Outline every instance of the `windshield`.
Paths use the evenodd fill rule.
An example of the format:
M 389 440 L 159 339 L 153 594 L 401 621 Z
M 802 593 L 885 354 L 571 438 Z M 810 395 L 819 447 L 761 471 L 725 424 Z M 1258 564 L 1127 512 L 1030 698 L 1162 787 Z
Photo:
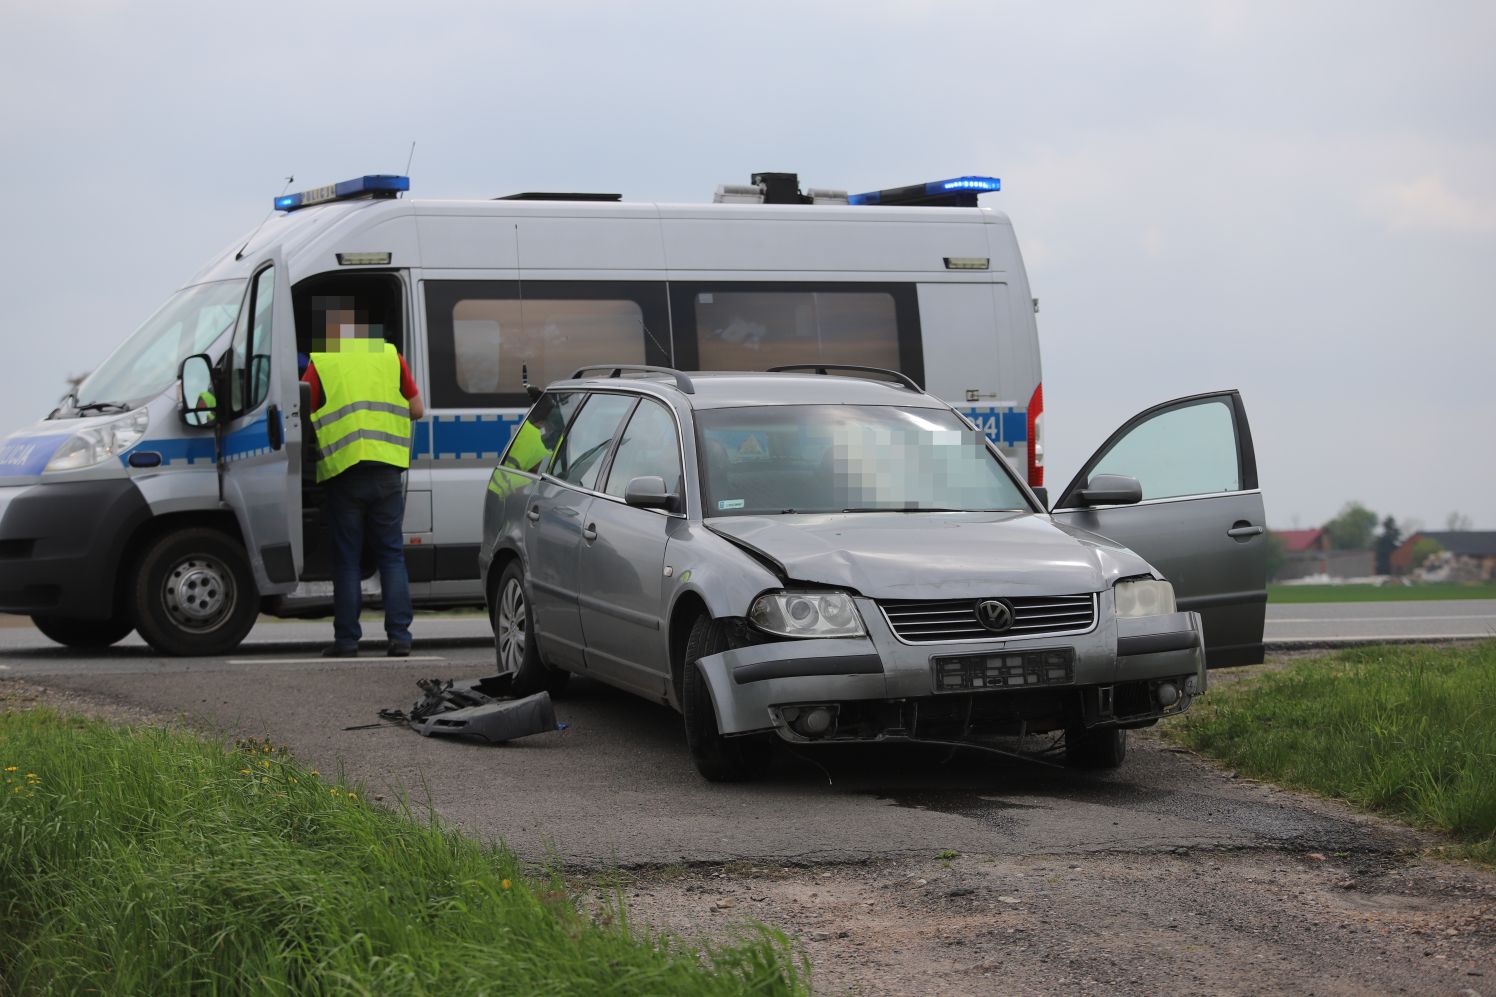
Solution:
M 704 484 L 705 517 L 840 512 L 1032 510 L 1014 480 L 987 446 L 984 438 L 948 410 L 836 405 L 808 405 L 701 410 L 696 415 Z
M 243 296 L 245 280 L 233 280 L 196 285 L 180 290 L 79 385 L 75 402 L 82 406 L 107 402 L 132 407 L 161 393 L 175 381 L 182 359 L 205 350 L 234 324 Z

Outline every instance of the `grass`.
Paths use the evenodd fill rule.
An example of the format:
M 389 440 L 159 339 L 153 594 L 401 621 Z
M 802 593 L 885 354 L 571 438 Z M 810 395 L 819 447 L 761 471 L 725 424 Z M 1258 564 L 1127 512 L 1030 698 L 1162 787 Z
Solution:
M 215 994 L 677 994 L 804 993 L 808 972 L 782 935 L 762 928 L 729 942 L 699 948 L 642 933 L 631 926 L 620 899 L 584 912 L 557 877 L 532 877 L 502 848 L 479 845 L 437 822 L 368 804 L 361 793 L 307 771 L 270 744 L 243 743 L 230 750 L 179 731 L 122 727 L 38 710 L 0 714 L 0 988 L 8 993 Z
M 1268 586 L 1268 602 L 1274 604 L 1445 600 L 1460 599 L 1496 599 L 1496 583 L 1470 584 L 1446 583 L 1426 583 L 1414 585 L 1388 585 L 1352 584 L 1292 585 L 1272 584 Z
M 1496 640 L 1460 648 L 1376 647 L 1346 650 L 1214 689 L 1167 734 L 1256 778 L 1311 790 L 1421 826 L 1445 831 L 1461 842 L 1457 852 L 1496 867 Z

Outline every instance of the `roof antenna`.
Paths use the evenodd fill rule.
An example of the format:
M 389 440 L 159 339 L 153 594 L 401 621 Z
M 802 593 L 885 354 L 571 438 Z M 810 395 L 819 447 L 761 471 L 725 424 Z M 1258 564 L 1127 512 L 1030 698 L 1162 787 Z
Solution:
M 405 171 L 403 175 L 407 177 L 410 175 L 410 169 L 413 158 L 416 142 L 414 139 L 411 144 Z
M 264 225 L 274 213 L 273 209 L 249 235 L 245 243 L 235 255 L 235 261 L 242 260 L 245 251 L 250 243 Z M 294 181 L 294 175 L 290 175 L 285 178 L 286 183 L 280 195 L 284 195 Z

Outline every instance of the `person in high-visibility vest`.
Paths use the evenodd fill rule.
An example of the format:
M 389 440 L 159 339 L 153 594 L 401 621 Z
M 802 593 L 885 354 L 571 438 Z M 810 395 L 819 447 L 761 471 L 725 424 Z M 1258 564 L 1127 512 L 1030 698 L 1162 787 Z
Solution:
M 328 657 L 356 657 L 362 632 L 358 619 L 361 607 L 361 554 L 366 545 L 374 552 L 379 570 L 389 657 L 409 656 L 413 613 L 407 572 L 403 557 L 404 472 L 410 465 L 411 421 L 424 415 L 424 405 L 406 364 L 394 346 L 373 334 L 366 318 L 345 298 L 315 298 L 313 309 L 324 314 L 325 340 L 311 354 L 302 379 L 311 386 L 311 423 L 316 435 L 316 480 L 324 489 L 326 522 L 333 542 L 334 642 L 321 652 Z

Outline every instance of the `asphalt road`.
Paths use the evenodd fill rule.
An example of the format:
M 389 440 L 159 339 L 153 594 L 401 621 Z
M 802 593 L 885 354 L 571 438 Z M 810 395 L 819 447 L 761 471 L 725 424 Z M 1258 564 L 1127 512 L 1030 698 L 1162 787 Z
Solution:
M 160 715 L 180 716 L 196 727 L 285 743 L 307 764 L 345 776 L 390 799 L 405 791 L 477 836 L 503 839 L 524 856 L 580 866 L 745 860 L 808 862 L 923 855 L 944 849 L 987 854 L 1163 852 L 1178 848 L 1279 848 L 1391 852 L 1414 843 L 1412 834 L 1373 826 L 1301 800 L 1225 777 L 1147 737 L 1135 737 L 1132 755 L 1119 772 L 1097 777 L 979 754 L 896 748 L 780 753 L 768 779 L 751 785 L 712 785 L 698 778 L 688 759 L 678 714 L 585 680 L 556 709 L 567 729 L 498 747 L 422 737 L 403 727 L 349 728 L 375 722 L 380 707 L 407 707 L 419 696 L 419 677 L 478 677 L 491 671 L 491 651 L 461 638 L 470 620 L 419 620 L 416 630 L 429 646 L 406 661 L 369 655 L 350 662 L 315 658 L 316 644 L 294 643 L 306 633 L 325 638 L 326 624 L 263 624 L 237 656 L 215 659 L 162 659 L 137 642 L 89 657 L 51 645 L 29 626 L 0 629 L 0 679 L 18 679 Z

